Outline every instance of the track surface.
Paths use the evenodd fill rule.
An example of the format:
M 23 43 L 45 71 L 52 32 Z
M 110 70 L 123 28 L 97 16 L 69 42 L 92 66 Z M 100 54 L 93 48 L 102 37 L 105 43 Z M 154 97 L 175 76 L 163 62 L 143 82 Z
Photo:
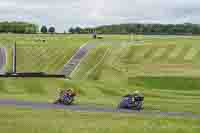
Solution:
M 3 68 L 6 63 L 6 53 L 5 48 L 0 48 L 0 73 L 4 72 L 3 71 Z
M 9 100 L 2 100 L 1 98 L 0 102 L 0 106 L 11 106 L 22 107 L 26 107 L 36 109 L 66 109 L 74 111 L 87 112 L 113 112 L 130 113 L 139 115 L 156 116 L 173 117 L 178 117 L 191 118 L 200 119 L 200 114 L 195 114 L 183 112 L 158 112 L 136 111 L 132 110 L 120 109 L 115 108 L 106 106 L 90 105 L 78 105 L 78 104 L 67 106 L 61 105 L 57 105 L 50 103 L 32 102 L 25 101 Z
M 79 48 L 79 50 L 77 50 L 77 51 L 72 57 L 64 66 L 63 71 L 62 69 L 61 74 L 63 74 L 69 77 L 70 77 L 70 75 L 81 61 L 82 59 L 83 58 L 84 58 L 87 53 L 88 53 L 89 49 L 97 47 L 96 46 L 96 44 L 94 43 L 86 43 L 86 44 Z
M 60 74 L 63 74 L 67 76 L 68 77 L 70 77 L 71 73 L 75 70 L 80 63 L 82 59 L 86 56 L 89 50 L 96 47 L 97 45 L 106 44 L 112 44 L 114 46 L 120 46 L 122 45 L 121 41 L 120 43 L 115 41 L 91 41 L 89 42 L 88 42 L 79 48 L 76 52 L 71 58 L 64 66 L 64 67 L 60 72 Z M 128 44 L 127 42 L 124 43 Z

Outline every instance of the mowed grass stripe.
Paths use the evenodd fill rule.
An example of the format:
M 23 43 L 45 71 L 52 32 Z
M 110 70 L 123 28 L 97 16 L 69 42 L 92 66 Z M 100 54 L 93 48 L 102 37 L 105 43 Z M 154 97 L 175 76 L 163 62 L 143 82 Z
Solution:
M 84 58 L 79 66 L 75 71 L 73 75 L 73 78 L 76 79 L 82 79 L 86 73 L 87 72 L 92 68 L 94 67 L 94 65 L 98 63 L 98 62 L 102 57 L 105 51 L 105 48 L 95 48 L 97 49 L 90 50 L 86 56 Z
M 63 52 L 64 49 L 59 49 L 44 47 L 32 47 L 30 48 L 22 48 L 18 49 L 18 57 L 19 61 L 17 67 L 18 71 L 30 71 L 34 72 L 41 71 L 49 71 L 49 69 L 51 69 L 50 71 L 55 71 L 53 65 L 51 68 L 50 66 L 56 62 L 54 61 L 57 56 L 61 57 L 64 53 Z M 56 61 L 59 62 L 59 60 Z M 30 63 L 27 63 L 28 62 Z
M 50 55 L 48 60 L 45 60 L 45 64 L 42 66 L 40 67 L 44 67 L 43 68 L 44 71 L 49 72 L 55 71 L 53 67 L 54 64 L 60 61 L 57 59 L 59 59 L 58 57 L 61 53 L 61 51 L 59 50 L 51 49 L 51 55 Z M 42 68 L 39 68 L 41 69 L 42 69 Z
M 168 59 L 172 51 L 175 50 L 176 46 L 174 45 L 170 45 L 166 47 L 166 51 L 158 58 L 157 57 L 156 61 L 161 63 L 162 62 L 169 62 L 169 60 Z
M 50 54 L 48 58 L 49 59 L 45 59 L 43 56 L 41 57 L 44 63 L 45 64 L 41 64 L 40 67 L 41 68 L 37 68 L 41 71 L 42 70 L 46 72 L 55 71 L 53 65 L 57 62 L 59 62 L 59 60 L 57 60 L 57 57 L 60 56 L 62 50 L 58 50 L 53 48 L 50 48 L 50 53 L 48 54 Z
M 33 58 L 32 62 L 29 67 L 28 69 L 30 69 L 27 71 L 32 71 L 36 72 L 37 71 L 41 71 L 42 66 L 45 62 L 45 59 L 43 57 L 44 54 L 42 54 L 42 48 L 40 47 L 34 47 L 33 46 L 32 51 L 35 51 L 28 57 L 32 57 Z M 27 58 L 27 61 L 25 63 L 27 62 L 29 58 Z
M 32 49 L 35 51 L 35 55 L 31 55 L 34 57 L 34 65 L 33 63 L 34 67 L 35 69 L 36 67 L 35 71 L 41 71 L 42 66 L 43 66 L 46 61 L 43 57 L 44 54 L 42 52 L 42 47 L 40 47 Z
M 131 62 L 138 63 L 139 63 L 143 62 L 145 57 L 152 53 L 152 48 L 150 47 L 140 47 L 139 49 L 138 47 L 136 51 L 135 49 L 135 53 L 132 59 L 131 58 Z M 126 54 L 125 52 L 124 54 Z
M 27 71 L 27 68 L 31 66 L 30 65 L 34 63 L 34 58 L 31 56 L 29 55 L 32 53 L 32 49 L 30 48 L 25 48 L 19 47 L 21 48 L 17 48 L 17 71 L 24 71 L 22 70 Z M 28 60 L 26 60 L 28 56 L 29 60 L 29 64 L 24 63 Z
M 194 56 L 192 61 L 195 63 L 199 63 L 198 62 L 200 63 L 199 61 L 200 57 L 200 49 L 195 56 Z
M 148 47 L 144 47 L 136 49 L 139 50 L 135 52 L 134 57 L 135 59 L 139 58 L 143 58 L 146 53 L 149 53 L 147 52 L 151 49 Z
M 185 45 L 184 47 L 177 57 L 177 60 L 182 61 L 184 61 L 184 58 L 189 51 L 192 46 L 190 45 L 191 46 L 187 45 L 189 46 Z
M 62 70 L 67 61 L 68 57 L 68 55 L 64 54 L 68 51 L 64 51 L 62 58 L 61 56 L 59 62 L 57 62 L 55 68 L 57 74 L 58 72 L 59 74 L 60 70 Z M 61 60 L 62 59 L 64 60 Z
M 167 49 L 168 48 L 158 48 L 157 51 L 154 52 L 152 56 L 152 60 L 153 59 L 157 58 L 163 55 Z
M 195 56 L 199 51 L 199 49 L 194 47 L 190 48 L 190 49 L 186 55 L 185 54 L 184 60 L 192 60 L 194 58 L 192 57 L 196 57 Z
M 144 55 L 144 59 L 148 59 L 148 58 L 152 57 L 153 53 L 156 51 L 157 51 L 158 48 L 156 47 L 150 47 L 148 53 L 147 51 Z
M 153 57 L 154 53 L 156 53 L 158 51 L 159 47 L 150 47 L 150 50 L 144 55 L 144 59 L 142 60 L 141 61 L 145 63 L 152 62 L 153 61 Z
M 123 56 L 123 52 L 127 50 L 123 47 L 120 48 L 112 48 L 115 50 L 112 50 L 111 56 L 109 56 L 106 60 L 106 65 L 108 65 L 115 66 L 115 65 L 120 63 L 120 59 L 124 58 L 121 56 Z
M 53 56 L 50 66 L 49 64 L 50 68 L 47 70 L 51 70 L 48 72 L 53 73 L 55 73 L 56 67 L 57 69 L 57 64 L 61 58 L 62 59 L 64 56 L 64 52 L 65 54 L 64 49 L 60 49 L 58 54 L 54 57 Z M 63 65 L 64 67 L 64 64 Z
M 40 58 L 41 54 L 39 49 L 41 48 L 37 47 L 39 48 L 35 48 L 31 47 L 29 48 L 25 47 L 27 48 L 21 48 L 17 50 L 19 50 L 18 53 L 20 52 L 23 59 L 23 61 L 20 57 L 19 60 L 22 62 L 17 64 L 19 64 L 18 67 L 18 71 L 34 71 L 34 69 L 32 69 L 36 67 L 33 67 L 35 63 Z M 30 63 L 25 63 L 28 62 Z M 38 64 L 37 67 L 39 66 Z
M 170 53 L 168 57 L 171 58 L 176 58 L 180 53 L 184 47 L 185 46 L 176 45 L 176 48 Z
M 112 54 L 111 52 L 112 56 L 116 56 L 114 58 L 116 59 L 112 61 L 116 62 L 116 60 L 121 60 L 121 62 L 125 63 L 129 63 L 133 60 L 131 60 L 134 56 L 135 51 L 135 47 L 126 47 L 128 48 L 123 48 L 121 49 L 120 47 L 120 53 L 114 53 Z M 112 51 L 119 51 L 115 48 L 116 49 Z

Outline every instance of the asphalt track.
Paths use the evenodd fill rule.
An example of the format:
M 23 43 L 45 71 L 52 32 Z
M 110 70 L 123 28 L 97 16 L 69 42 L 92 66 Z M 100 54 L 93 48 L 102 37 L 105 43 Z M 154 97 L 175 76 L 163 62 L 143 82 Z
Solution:
M 91 43 L 87 42 L 87 43 L 80 47 L 77 51 L 71 58 L 64 66 L 63 71 L 62 69 L 60 73 L 65 75 L 69 77 L 70 77 L 71 73 L 74 71 L 81 61 L 86 55 L 88 53 L 89 49 L 95 48 L 97 44 L 95 43 Z
M 0 48 L 0 73 L 4 72 L 3 71 L 3 68 L 6 63 L 6 52 L 5 48 Z
M 113 107 L 96 105 L 80 105 L 76 104 L 67 106 L 63 105 L 58 105 L 50 103 L 34 102 L 24 101 L 10 100 L 0 99 L 0 106 L 4 107 L 5 106 L 12 106 L 25 108 L 40 109 L 63 109 L 80 112 L 102 112 L 107 113 L 105 112 L 122 113 L 129 113 L 138 115 L 153 116 L 171 117 L 182 117 L 187 118 L 200 119 L 200 114 L 195 114 L 183 112 L 155 112 L 145 111 L 145 109 L 141 111 L 130 110 L 122 109 L 118 109 Z

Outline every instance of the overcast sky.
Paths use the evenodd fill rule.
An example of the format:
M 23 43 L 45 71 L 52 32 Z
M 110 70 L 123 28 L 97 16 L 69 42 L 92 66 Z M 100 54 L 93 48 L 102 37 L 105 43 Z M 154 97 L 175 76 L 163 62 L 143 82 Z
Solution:
M 52 25 L 56 27 L 57 31 L 62 32 L 72 26 L 93 26 L 105 24 L 131 23 L 133 22 L 152 23 L 183 23 L 185 22 L 200 23 L 200 0 L 0 0 L 0 21 L 8 21 L 12 20 L 21 21 L 28 21 L 33 22 L 40 25 L 44 24 L 49 26 Z

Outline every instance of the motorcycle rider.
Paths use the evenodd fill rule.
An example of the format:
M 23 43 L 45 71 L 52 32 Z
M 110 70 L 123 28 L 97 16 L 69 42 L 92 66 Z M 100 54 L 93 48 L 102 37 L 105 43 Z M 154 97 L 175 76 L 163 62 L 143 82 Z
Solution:
M 144 95 L 139 91 L 137 90 L 133 92 L 133 96 L 132 100 L 134 100 L 131 102 L 139 101 L 143 101 L 144 97 Z
M 70 88 L 65 90 L 65 94 L 71 96 L 76 96 L 76 94 L 74 90 L 75 89 Z
M 75 91 L 71 88 L 67 89 L 64 89 L 58 88 L 59 96 L 58 100 L 57 100 L 53 103 L 61 102 L 65 99 L 62 99 L 66 96 L 68 96 L 72 97 L 76 96 L 76 95 Z
M 140 96 L 141 95 L 140 91 L 137 90 L 133 92 L 133 95 L 136 96 Z

